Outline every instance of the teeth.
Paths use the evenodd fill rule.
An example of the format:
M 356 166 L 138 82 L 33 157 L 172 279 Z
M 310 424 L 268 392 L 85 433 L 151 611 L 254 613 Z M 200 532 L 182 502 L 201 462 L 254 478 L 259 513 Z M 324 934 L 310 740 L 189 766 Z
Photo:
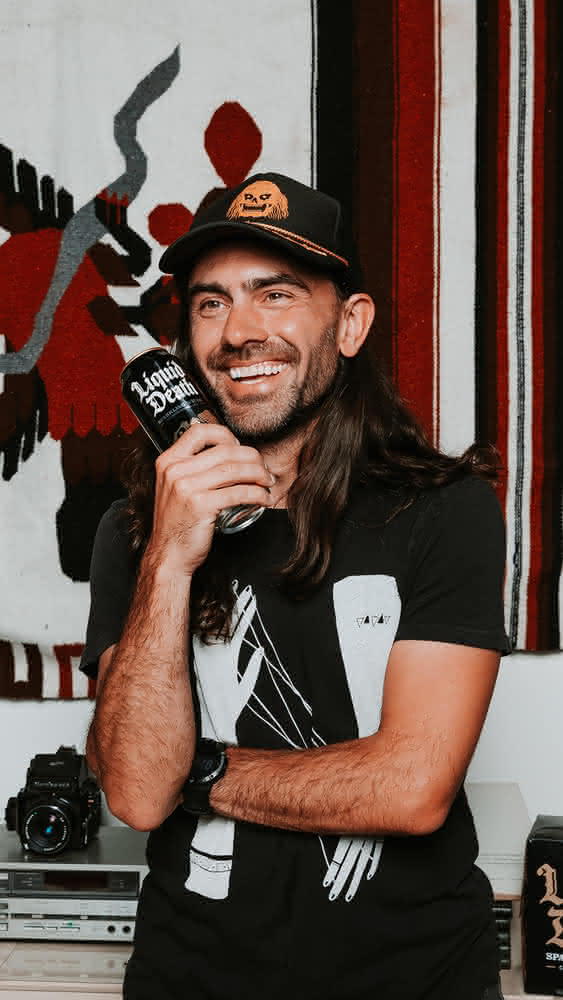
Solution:
M 249 378 L 264 375 L 271 375 L 279 373 L 282 369 L 286 367 L 286 363 L 261 363 L 253 365 L 230 369 L 230 375 L 232 379 Z

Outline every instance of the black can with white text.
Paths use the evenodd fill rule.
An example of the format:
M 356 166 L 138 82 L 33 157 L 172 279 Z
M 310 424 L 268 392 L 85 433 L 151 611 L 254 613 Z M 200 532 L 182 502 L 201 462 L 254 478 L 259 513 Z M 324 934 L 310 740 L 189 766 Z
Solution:
M 136 356 L 127 363 L 120 375 L 123 397 L 158 451 L 162 452 L 172 445 L 193 423 L 221 423 L 208 399 L 179 359 L 163 347 L 149 349 Z M 219 512 L 216 522 L 216 528 L 225 534 L 235 533 L 251 525 L 263 512 L 264 508 L 256 505 L 238 505 Z
M 563 996 L 563 816 L 541 815 L 537 816 L 527 839 L 522 900 L 522 960 L 525 993 L 554 996 Z

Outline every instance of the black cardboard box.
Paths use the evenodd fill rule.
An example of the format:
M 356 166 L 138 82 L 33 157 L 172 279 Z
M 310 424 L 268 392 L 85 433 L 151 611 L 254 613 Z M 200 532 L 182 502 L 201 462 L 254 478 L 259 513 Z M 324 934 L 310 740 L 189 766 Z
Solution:
M 525 865 L 522 919 L 524 985 L 526 992 L 563 996 L 563 816 L 538 815 L 527 839 Z

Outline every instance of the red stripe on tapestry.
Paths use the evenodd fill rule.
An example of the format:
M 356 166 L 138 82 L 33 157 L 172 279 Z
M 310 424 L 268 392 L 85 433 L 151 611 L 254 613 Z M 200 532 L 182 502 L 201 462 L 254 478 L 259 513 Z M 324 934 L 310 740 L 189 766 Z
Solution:
M 496 311 L 497 393 L 497 439 L 495 443 L 500 453 L 504 472 L 498 490 L 499 498 L 504 510 L 506 502 L 506 473 L 508 462 L 508 253 L 508 165 L 510 73 L 510 0 L 498 0 L 498 23 L 497 140 L 496 166 L 497 180 L 497 245 L 496 249 L 497 269 Z
M 77 643 L 69 644 L 57 644 L 52 648 L 57 659 L 59 670 L 59 698 L 64 699 L 71 699 L 73 695 L 72 670 L 72 658 L 79 658 L 83 649 L 83 644 Z
M 416 6 L 407 0 L 396 0 L 394 7 L 395 91 L 395 124 L 393 145 L 395 218 L 393 251 L 394 333 L 393 370 L 400 392 L 412 406 L 428 431 L 432 432 L 433 370 L 434 219 L 433 210 L 435 99 L 436 70 L 435 61 L 435 17 L 434 0 L 421 0 Z
M 544 0 L 537 0 L 534 6 L 534 97 L 532 187 L 532 290 L 532 443 L 530 521 L 530 564 L 527 595 L 527 625 L 526 648 L 532 650 L 539 649 L 539 625 L 538 602 L 542 576 L 542 565 L 545 557 L 542 524 L 545 482 L 545 472 L 543 448 L 544 418 L 544 330 L 543 326 L 544 310 L 544 245 L 544 166 L 546 67 L 545 63 L 546 43 L 546 25 Z
M 70 654 L 70 648 L 67 644 L 54 645 L 54 652 L 57 659 L 59 671 L 59 688 L 58 697 L 62 699 L 72 699 L 72 672 Z

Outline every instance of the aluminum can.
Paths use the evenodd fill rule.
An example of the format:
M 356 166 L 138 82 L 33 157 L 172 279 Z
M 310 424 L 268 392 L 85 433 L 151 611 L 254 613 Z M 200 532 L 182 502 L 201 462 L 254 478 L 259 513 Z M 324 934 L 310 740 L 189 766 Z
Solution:
M 162 452 L 172 445 L 193 423 L 221 423 L 210 402 L 180 359 L 164 348 L 151 348 L 134 357 L 125 366 L 120 375 L 123 397 L 158 451 Z M 224 534 L 235 533 L 251 525 L 264 511 L 263 507 L 256 505 L 238 505 L 219 512 L 216 521 L 216 528 Z

